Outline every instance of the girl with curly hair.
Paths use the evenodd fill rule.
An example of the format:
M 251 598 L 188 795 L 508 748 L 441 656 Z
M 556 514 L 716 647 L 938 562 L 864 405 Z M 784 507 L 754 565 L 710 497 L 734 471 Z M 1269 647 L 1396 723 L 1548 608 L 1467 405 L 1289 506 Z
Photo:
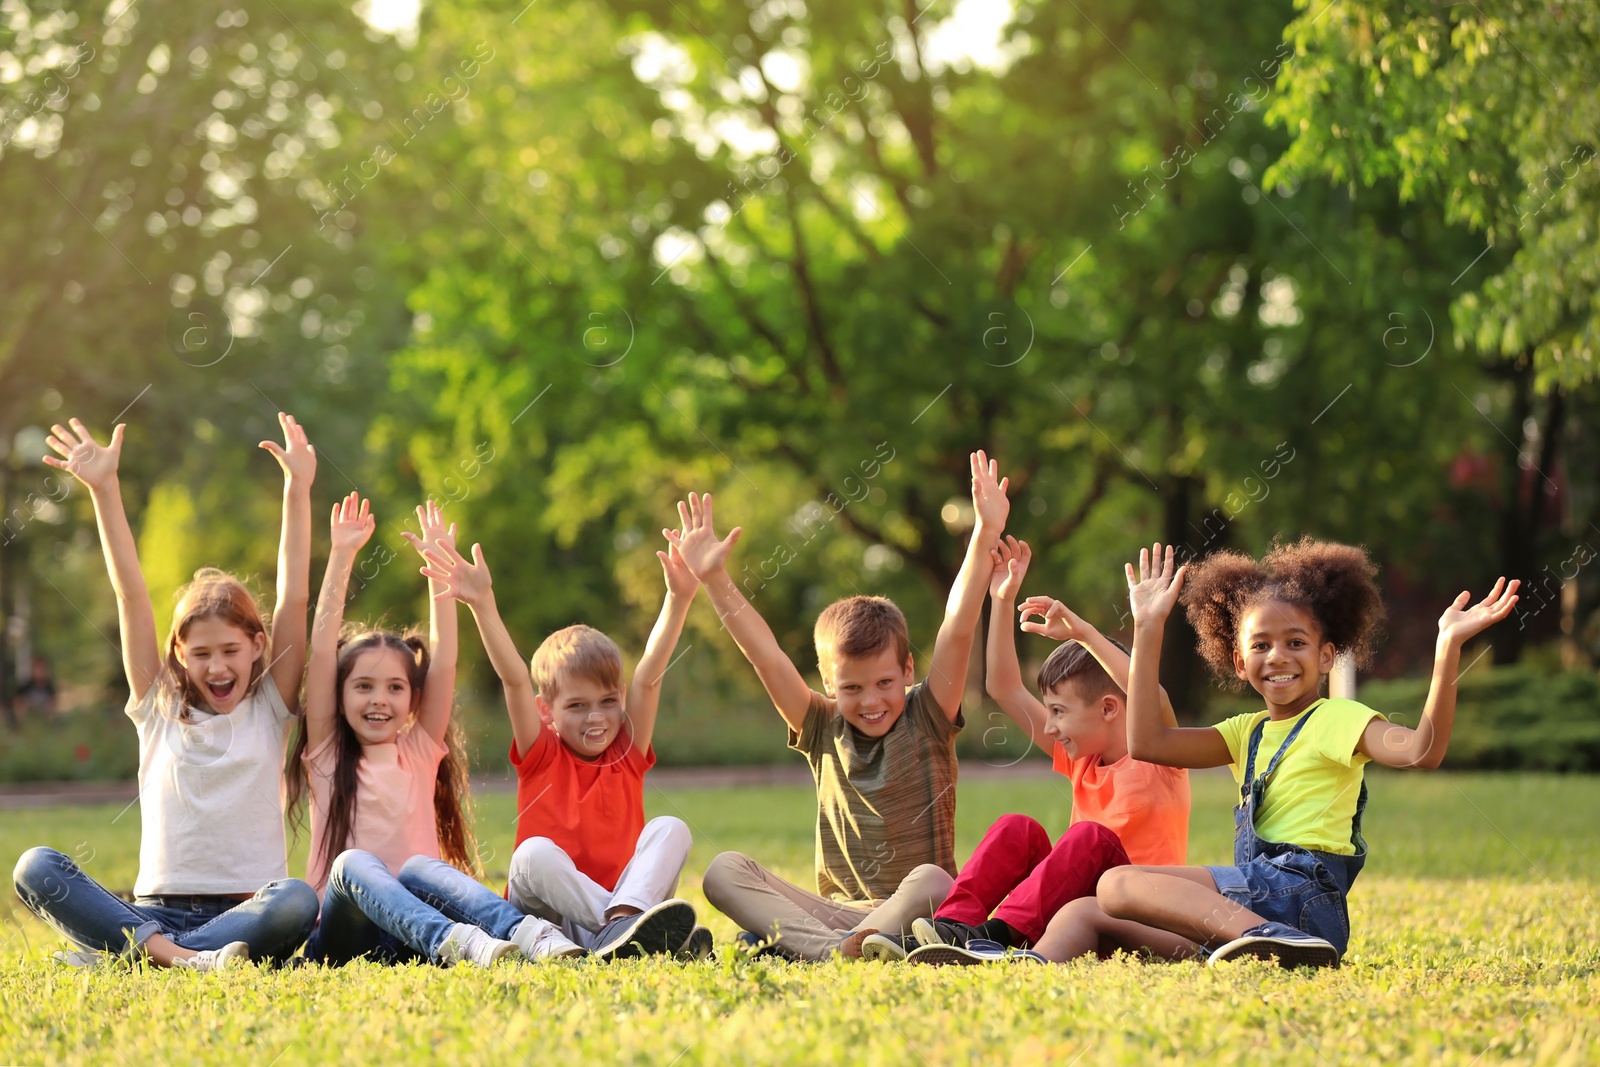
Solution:
M 1340 653 L 1365 661 L 1383 614 L 1374 568 L 1361 548 L 1307 539 L 1274 548 L 1259 561 L 1225 551 L 1175 571 L 1172 547 L 1141 550 L 1138 575 L 1127 565 L 1135 628 L 1127 716 L 1129 750 L 1135 759 L 1190 769 L 1228 765 L 1241 787 L 1233 866 L 1122 867 L 1106 872 L 1097 885 L 1097 901 L 1123 941 L 1165 944 L 1174 933 L 1210 951 L 1211 964 L 1242 957 L 1275 958 L 1284 966 L 1337 966 L 1350 940 L 1346 897 L 1367 856 L 1360 824 L 1367 797 L 1362 771 L 1370 760 L 1395 768 L 1437 768 L 1445 755 L 1453 723 L 1462 644 L 1511 613 L 1519 583 L 1500 578 L 1485 599 L 1469 607 L 1470 594 L 1463 591 L 1441 615 L 1431 688 L 1417 728 L 1398 725 L 1355 700 L 1324 698 L 1323 683 Z M 1231 684 L 1246 683 L 1262 696 L 1267 708 L 1202 728 L 1169 727 L 1160 713 L 1158 673 L 1163 626 L 1181 597 L 1208 665 Z

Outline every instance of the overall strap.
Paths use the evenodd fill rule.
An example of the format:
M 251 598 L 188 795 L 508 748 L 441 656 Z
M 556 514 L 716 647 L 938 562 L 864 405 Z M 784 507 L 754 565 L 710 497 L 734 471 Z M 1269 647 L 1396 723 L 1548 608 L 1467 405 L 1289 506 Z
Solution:
M 1272 775 L 1288 750 L 1321 702 L 1319 698 L 1301 717 L 1281 744 L 1261 777 L 1263 781 Z M 1254 768 L 1259 745 L 1268 719 L 1264 718 L 1258 722 L 1252 733 L 1249 745 L 1244 780 L 1241 789 L 1242 795 L 1247 795 L 1254 785 L 1255 779 Z

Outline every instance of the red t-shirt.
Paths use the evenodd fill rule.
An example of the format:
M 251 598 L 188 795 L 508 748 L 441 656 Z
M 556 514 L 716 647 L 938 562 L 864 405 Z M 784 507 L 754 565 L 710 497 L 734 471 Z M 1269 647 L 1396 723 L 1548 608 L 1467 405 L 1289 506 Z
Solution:
M 508 756 L 518 775 L 516 844 L 533 837 L 547 837 L 565 851 L 579 870 L 608 890 L 613 889 L 624 868 L 632 858 L 645 822 L 642 795 L 644 773 L 656 763 L 653 748 L 640 753 L 625 728 L 599 758 L 591 762 L 580 758 L 561 741 L 554 730 L 546 724 L 526 756 L 520 755 L 514 740 Z
M 1187 770 L 1137 761 L 1128 756 L 1107 765 L 1097 755 L 1071 760 L 1058 740 L 1052 754 L 1053 768 L 1073 780 L 1072 824 L 1090 820 L 1114 830 L 1133 864 L 1159 866 L 1185 866 L 1191 799 Z

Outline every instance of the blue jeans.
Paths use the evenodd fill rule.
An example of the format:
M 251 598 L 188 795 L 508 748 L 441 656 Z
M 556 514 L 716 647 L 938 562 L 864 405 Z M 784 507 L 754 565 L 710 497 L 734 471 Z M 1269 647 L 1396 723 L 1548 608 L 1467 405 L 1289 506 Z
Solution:
M 512 933 L 528 916 L 470 876 L 440 860 L 417 856 L 403 864 L 398 876 L 399 882 L 412 894 L 453 921 L 475 925 L 499 940 L 509 940 Z
M 1296 848 L 1273 855 L 1258 855 L 1242 866 L 1208 866 L 1220 894 L 1266 919 L 1281 923 L 1330 942 L 1342 957 L 1348 947 L 1350 932 L 1345 889 L 1327 863 L 1324 854 Z M 1337 861 L 1349 857 L 1331 857 Z
M 384 962 L 404 962 L 420 958 L 437 959 L 437 949 L 448 936 L 454 920 L 409 891 L 375 855 L 352 848 L 340 854 L 332 864 L 320 922 L 307 947 L 307 957 L 338 965 L 363 956 Z
M 26 851 L 16 864 L 13 877 L 17 894 L 32 912 L 82 948 L 134 955 L 152 935 L 160 934 L 184 948 L 194 950 L 216 949 L 235 941 L 247 942 L 252 960 L 286 959 L 304 942 L 316 920 L 316 894 L 306 882 L 293 878 L 270 882 L 247 900 L 239 901 L 223 896 L 140 896 L 132 905 L 111 893 L 85 874 L 71 858 L 51 848 L 37 847 Z

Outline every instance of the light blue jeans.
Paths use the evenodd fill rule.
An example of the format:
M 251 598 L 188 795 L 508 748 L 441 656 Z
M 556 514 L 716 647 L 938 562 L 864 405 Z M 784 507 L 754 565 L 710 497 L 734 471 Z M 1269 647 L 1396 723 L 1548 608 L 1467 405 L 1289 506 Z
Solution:
M 434 961 L 455 920 L 407 889 L 375 855 L 353 848 L 340 854 L 332 864 L 320 922 L 307 947 L 307 957 L 335 966 L 363 956 L 385 962 L 404 962 L 420 958 Z M 427 860 L 450 868 L 439 860 Z M 417 856 L 406 865 L 422 860 Z
M 109 892 L 86 874 L 70 857 L 51 848 L 36 847 L 22 854 L 12 874 L 17 893 L 29 909 L 64 936 L 82 948 L 132 955 L 153 935 L 159 934 L 190 950 L 216 949 L 235 941 L 247 942 L 252 960 L 285 960 L 304 942 L 316 920 L 317 895 L 304 880 L 286 879 L 271 882 L 242 902 L 223 896 L 141 896 L 132 904 Z
M 471 876 L 440 860 L 416 855 L 403 864 L 398 876 L 399 883 L 424 904 L 456 922 L 466 923 L 479 927 L 497 939 L 509 940 L 512 933 L 528 916 L 494 893 Z

